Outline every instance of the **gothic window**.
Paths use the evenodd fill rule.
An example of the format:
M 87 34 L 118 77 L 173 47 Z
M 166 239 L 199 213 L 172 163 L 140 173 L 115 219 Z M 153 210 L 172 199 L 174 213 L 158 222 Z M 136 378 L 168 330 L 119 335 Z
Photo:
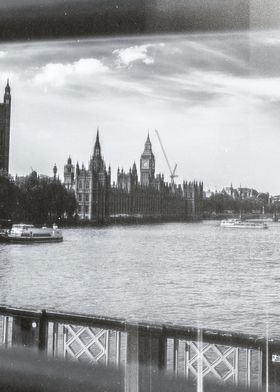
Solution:
M 86 181 L 86 189 L 89 189 L 89 181 Z
M 79 184 L 79 188 L 82 189 L 82 181 L 80 179 Z
M 87 214 L 89 211 L 89 207 L 87 206 L 85 206 L 85 213 Z
M 86 202 L 90 201 L 89 200 L 89 196 L 90 195 L 86 194 Z
M 79 194 L 78 196 L 78 200 L 81 201 L 82 201 L 82 194 Z

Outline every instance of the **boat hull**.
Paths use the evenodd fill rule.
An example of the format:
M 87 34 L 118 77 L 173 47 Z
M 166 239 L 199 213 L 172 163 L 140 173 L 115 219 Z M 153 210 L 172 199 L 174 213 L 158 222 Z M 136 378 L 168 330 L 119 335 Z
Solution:
M 248 229 L 261 230 L 268 229 L 268 227 L 266 223 L 259 223 L 247 221 L 235 220 L 230 220 L 226 221 L 222 221 L 220 225 L 223 228 L 231 228 L 244 229 Z
M 239 225 L 221 225 L 221 227 L 226 228 L 231 228 L 246 229 L 263 230 L 268 229 L 268 227 L 266 226 L 260 227 L 262 226 L 251 226 L 247 225 L 249 226 L 243 225 L 245 226 Z
M 63 236 L 61 230 L 54 224 L 52 228 L 48 228 L 44 225 L 41 229 L 31 224 L 19 223 L 21 224 L 13 224 L 11 230 L 7 231 L 4 230 L 0 231 L 0 242 L 5 243 L 33 244 L 34 243 L 55 243 L 63 241 Z
M 2 234 L 0 234 L 0 243 L 4 243 L 23 244 L 44 243 L 51 243 L 56 242 L 54 243 L 62 242 L 64 238 L 46 237 L 35 237 L 37 238 L 31 237 L 12 237 L 8 235 Z

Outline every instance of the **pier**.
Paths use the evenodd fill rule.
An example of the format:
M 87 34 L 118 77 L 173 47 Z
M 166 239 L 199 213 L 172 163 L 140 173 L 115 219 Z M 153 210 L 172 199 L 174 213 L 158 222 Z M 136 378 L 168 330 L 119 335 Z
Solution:
M 104 365 L 110 378 L 118 377 L 120 390 L 132 392 L 164 390 L 157 388 L 163 377 L 177 385 L 189 385 L 190 391 L 195 390 L 199 392 L 212 390 L 214 384 L 217 392 L 223 386 L 228 392 L 232 388 L 271 391 L 278 391 L 280 386 L 280 340 L 269 340 L 263 337 L 216 330 L 200 329 L 172 324 L 157 324 L 129 322 L 123 319 L 40 310 L 23 309 L 1 306 L 0 311 L 0 339 L 2 347 L 11 349 L 25 347 L 42 354 L 45 359 L 64 359 L 65 363 L 80 361 L 86 366 Z M 4 350 L 0 356 L 5 358 L 5 351 L 9 361 L 12 352 Z M 13 363 L 20 360 L 22 354 L 13 359 Z M 36 371 L 33 365 L 32 372 Z M 48 366 L 53 367 L 49 361 Z

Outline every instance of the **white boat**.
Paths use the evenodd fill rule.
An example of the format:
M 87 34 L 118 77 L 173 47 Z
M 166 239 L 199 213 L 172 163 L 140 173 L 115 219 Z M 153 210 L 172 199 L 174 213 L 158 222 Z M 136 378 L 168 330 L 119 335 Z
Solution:
M 229 219 L 227 220 L 222 220 L 220 224 L 221 227 L 228 228 L 233 228 L 252 229 L 267 229 L 268 227 L 268 225 L 266 223 L 262 222 L 255 222 L 245 221 L 238 219 Z
M 0 241 L 8 243 L 22 243 L 55 242 L 61 242 L 63 239 L 62 231 L 54 224 L 52 228 L 42 227 L 37 229 L 34 225 L 24 224 L 14 224 L 10 231 L 0 233 Z

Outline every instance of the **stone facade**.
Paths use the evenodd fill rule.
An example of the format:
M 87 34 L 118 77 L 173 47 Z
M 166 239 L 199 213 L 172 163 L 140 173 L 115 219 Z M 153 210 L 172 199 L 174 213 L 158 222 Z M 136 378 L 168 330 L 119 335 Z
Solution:
M 3 103 L 0 103 L 0 174 L 9 175 L 9 161 L 10 139 L 10 127 L 11 105 L 11 93 L 9 84 L 8 80 L 5 90 L 4 99 Z
M 146 141 L 144 151 L 140 159 L 140 183 L 135 162 L 127 174 L 122 170 L 118 169 L 116 183 L 111 184 L 111 167 L 107 169 L 101 153 L 101 147 L 99 139 L 99 131 L 97 134 L 95 145 L 88 169 L 77 164 L 75 169 L 70 157 L 64 168 L 64 183 L 67 190 L 75 192 L 78 204 L 78 214 L 81 220 L 87 220 L 100 223 L 122 218 L 176 220 L 196 220 L 202 218 L 203 206 L 203 183 L 194 181 L 173 186 L 165 181 L 162 174 L 155 175 L 155 160 L 149 136 Z

